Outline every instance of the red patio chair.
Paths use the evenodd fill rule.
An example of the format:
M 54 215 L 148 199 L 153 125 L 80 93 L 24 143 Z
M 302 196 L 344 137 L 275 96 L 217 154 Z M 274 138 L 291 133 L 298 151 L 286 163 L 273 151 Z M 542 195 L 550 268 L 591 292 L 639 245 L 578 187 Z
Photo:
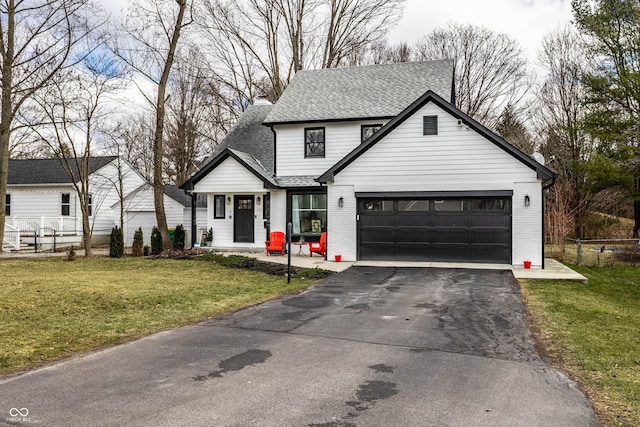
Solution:
M 321 237 L 319 242 L 308 242 L 309 246 L 309 248 L 310 258 L 314 253 L 318 253 L 323 257 L 324 257 L 326 253 L 326 232 L 322 232 Z
M 265 241 L 267 256 L 272 252 L 278 252 L 282 255 L 284 255 L 285 237 L 284 232 L 279 231 L 275 231 L 270 233 L 269 240 Z

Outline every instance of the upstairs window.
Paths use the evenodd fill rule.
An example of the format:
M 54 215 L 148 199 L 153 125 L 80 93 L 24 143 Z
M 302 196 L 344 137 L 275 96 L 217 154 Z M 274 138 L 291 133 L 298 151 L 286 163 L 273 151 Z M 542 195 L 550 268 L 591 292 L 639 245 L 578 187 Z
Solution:
M 325 157 L 325 130 L 324 126 L 319 128 L 304 128 L 305 136 L 305 158 L 319 157 Z
M 88 215 L 91 216 L 93 215 L 92 210 L 92 196 L 90 193 L 88 196 L 88 201 L 87 205 L 88 209 Z
M 69 216 L 70 214 L 70 193 L 62 193 L 61 196 L 61 215 L 64 216 Z
M 423 116 L 423 135 L 438 135 L 438 118 L 437 114 L 432 116 Z
M 369 138 L 382 127 L 382 124 L 375 124 L 371 125 L 362 125 L 361 128 L 361 142 L 363 142 Z
M 5 207 L 5 211 L 6 217 L 9 217 L 11 214 L 11 196 L 10 194 L 6 194 Z

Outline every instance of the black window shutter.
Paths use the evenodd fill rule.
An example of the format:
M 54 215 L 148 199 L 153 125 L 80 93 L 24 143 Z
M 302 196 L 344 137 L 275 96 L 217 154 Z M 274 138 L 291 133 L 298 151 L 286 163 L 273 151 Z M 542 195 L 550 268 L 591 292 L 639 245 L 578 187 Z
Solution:
M 437 114 L 432 116 L 423 116 L 423 135 L 438 135 L 438 118 Z

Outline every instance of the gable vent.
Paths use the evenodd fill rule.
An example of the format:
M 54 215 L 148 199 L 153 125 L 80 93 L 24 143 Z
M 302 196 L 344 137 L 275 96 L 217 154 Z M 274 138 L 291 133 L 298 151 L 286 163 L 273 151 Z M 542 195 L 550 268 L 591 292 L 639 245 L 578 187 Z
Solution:
M 423 135 L 438 135 L 438 118 L 437 114 L 432 116 L 423 116 Z

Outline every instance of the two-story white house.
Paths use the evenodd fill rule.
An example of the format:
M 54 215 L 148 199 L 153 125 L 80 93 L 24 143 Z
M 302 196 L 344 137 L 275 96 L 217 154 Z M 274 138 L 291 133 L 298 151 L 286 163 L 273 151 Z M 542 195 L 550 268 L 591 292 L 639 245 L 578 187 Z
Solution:
M 267 231 L 285 231 L 287 223 L 292 223 L 292 239 L 318 240 L 321 232 L 327 231 L 327 259 L 341 254 L 343 260 L 434 261 L 502 263 L 521 266 L 525 259 L 539 267 L 543 265 L 543 189 L 555 180 L 555 174 L 456 108 L 453 99 L 453 62 L 449 60 L 328 69 L 298 72 L 276 104 L 251 106 L 206 165 L 182 187 L 208 197 L 207 227 L 214 228 L 214 246 L 228 248 L 262 248 Z

